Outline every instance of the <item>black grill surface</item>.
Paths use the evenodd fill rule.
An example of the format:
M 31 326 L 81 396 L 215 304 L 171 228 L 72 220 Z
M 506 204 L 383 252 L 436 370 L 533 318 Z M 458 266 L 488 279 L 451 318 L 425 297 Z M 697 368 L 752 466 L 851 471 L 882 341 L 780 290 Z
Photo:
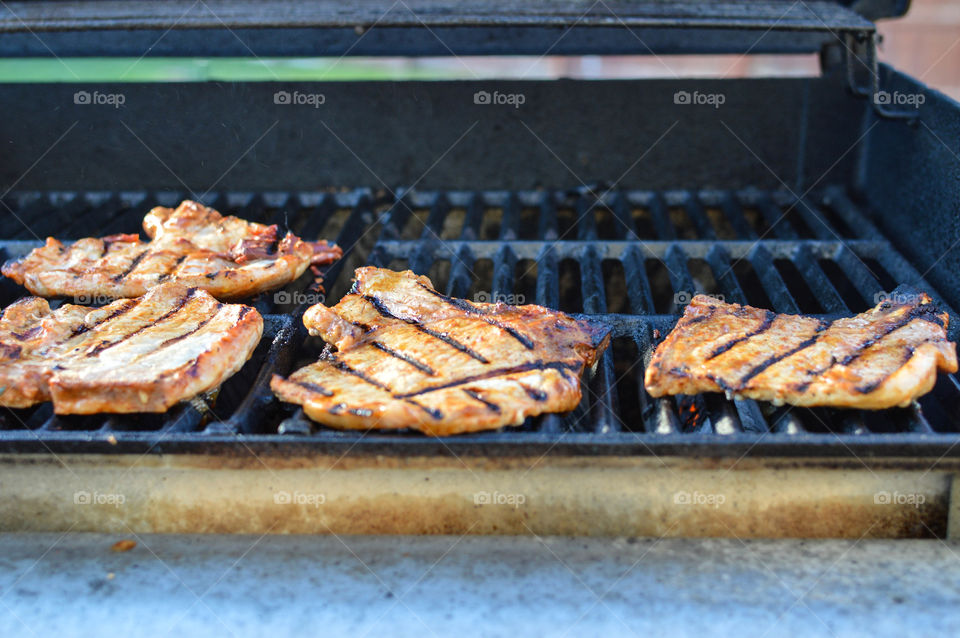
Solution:
M 439 291 L 473 300 L 536 303 L 608 322 L 614 328 L 611 346 L 585 380 L 583 402 L 573 413 L 528 419 L 521 427 L 438 439 L 411 432 L 341 432 L 313 424 L 295 407 L 279 403 L 268 390 L 271 374 L 283 374 L 318 357 L 322 343 L 304 333 L 299 317 L 306 304 L 316 302 L 307 277 L 283 290 L 251 301 L 266 317 L 265 335 L 253 358 L 216 395 L 178 406 L 165 415 L 54 416 L 49 403 L 33 409 L 0 411 L 0 451 L 121 452 L 330 453 L 624 454 L 960 456 L 960 384 L 954 375 L 942 375 L 933 392 L 911 407 L 878 412 L 782 407 L 751 401 L 729 401 L 721 395 L 652 399 L 643 391 L 642 374 L 657 342 L 666 335 L 693 294 L 705 293 L 782 312 L 834 317 L 860 312 L 904 282 L 941 297 L 871 223 L 869 215 L 842 186 L 828 186 L 799 199 L 785 193 L 755 190 L 606 191 L 602 188 L 563 191 L 469 192 L 341 190 L 328 192 L 211 194 L 203 200 L 223 212 L 286 227 L 306 238 L 335 239 L 346 256 L 327 270 L 324 283 L 331 305 L 349 290 L 352 269 L 365 263 L 429 275 Z M 87 193 L 16 193 L 2 199 L 4 259 L 25 254 L 48 234 L 66 238 L 136 231 L 145 212 L 155 205 L 176 205 L 182 193 Z M 6 305 L 26 292 L 7 280 L 0 287 L 0 302 Z

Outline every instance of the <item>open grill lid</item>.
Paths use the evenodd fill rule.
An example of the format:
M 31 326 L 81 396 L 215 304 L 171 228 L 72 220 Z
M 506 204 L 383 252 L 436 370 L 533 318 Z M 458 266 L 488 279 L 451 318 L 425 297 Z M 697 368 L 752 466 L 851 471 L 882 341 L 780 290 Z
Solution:
M 558 0 L 549 2 L 498 0 L 397 0 L 360 0 L 346 4 L 333 0 L 301 3 L 290 0 L 201 1 L 177 0 L 104 0 L 8 2 L 0 6 L 0 56 L 314 56 L 539 55 L 713 53 L 814 53 L 845 35 L 855 34 L 859 39 L 874 33 L 873 19 L 904 15 L 910 0 L 853 0 L 792 2 L 788 0 L 758 0 L 735 2 L 688 0 Z

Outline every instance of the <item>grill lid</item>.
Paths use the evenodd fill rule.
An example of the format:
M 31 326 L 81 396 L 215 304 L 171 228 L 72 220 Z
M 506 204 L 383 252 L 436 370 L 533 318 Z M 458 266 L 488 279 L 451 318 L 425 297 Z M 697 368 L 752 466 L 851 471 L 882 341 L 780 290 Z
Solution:
M 561 55 L 594 54 L 815 52 L 845 34 L 867 35 L 874 31 L 873 19 L 904 15 L 910 0 L 852 0 L 793 2 L 786 0 L 758 0 L 747 2 L 697 1 L 558 0 L 549 2 L 497 0 L 399 0 L 362 0 L 346 4 L 333 0 L 303 3 L 286 0 L 209 1 L 204 2 L 143 0 L 124 2 L 113 0 L 6 2 L 0 10 L 0 56 L 194 56 L 477 55 L 496 54 Z

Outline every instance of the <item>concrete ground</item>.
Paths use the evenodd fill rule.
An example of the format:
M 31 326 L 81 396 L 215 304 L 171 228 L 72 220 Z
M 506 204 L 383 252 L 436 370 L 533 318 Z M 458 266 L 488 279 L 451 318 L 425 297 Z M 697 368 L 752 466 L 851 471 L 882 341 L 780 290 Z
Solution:
M 514 537 L 474 537 L 120 536 L 89 534 L 0 534 L 0 635 L 77 636 L 129 635 L 232 636 L 521 636 L 862 636 L 871 638 L 960 634 L 960 545 L 935 541 L 741 541 L 733 539 L 589 539 Z M 113 544 L 126 538 L 137 544 L 126 552 L 113 551 Z

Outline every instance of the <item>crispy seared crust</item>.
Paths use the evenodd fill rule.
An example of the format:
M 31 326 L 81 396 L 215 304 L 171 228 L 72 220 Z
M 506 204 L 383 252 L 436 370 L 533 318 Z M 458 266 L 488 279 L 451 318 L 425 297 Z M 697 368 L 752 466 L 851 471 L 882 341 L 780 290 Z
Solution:
M 157 286 L 141 299 L 122 299 L 98 309 L 66 304 L 51 312 L 47 301 L 35 297 L 23 299 L 6 308 L 0 322 L 0 406 L 21 408 L 52 399 L 57 414 L 162 412 L 177 402 L 218 386 L 242 367 L 257 345 L 264 325 L 259 313 L 249 306 L 222 304 L 204 291 L 170 282 Z
M 829 322 L 806 316 L 781 315 L 748 306 L 724 303 L 707 296 L 696 296 L 672 332 L 657 348 L 645 375 L 645 386 L 651 396 L 723 391 L 733 396 L 795 405 L 874 409 L 904 406 L 933 389 L 938 369 L 953 374 L 958 368 L 955 344 L 946 340 L 947 314 L 939 310 L 926 294 L 905 291 L 859 315 Z
M 309 266 L 330 263 L 341 256 L 341 249 L 324 241 L 306 242 L 290 233 L 279 239 L 277 227 L 254 223 L 230 216 L 224 217 L 213 209 L 186 199 L 175 209 L 156 207 L 144 217 L 143 228 L 152 241 L 144 242 L 136 235 L 116 235 L 103 238 L 85 238 L 68 245 L 49 237 L 45 245 L 19 260 L 6 262 L 2 269 L 4 275 L 23 285 L 33 294 L 46 297 L 62 296 L 93 300 L 139 297 L 157 284 L 172 281 L 205 290 L 221 300 L 243 299 L 284 285 L 298 278 Z
M 609 329 L 537 306 L 472 303 L 435 292 L 429 279 L 407 271 L 400 273 L 378 268 L 358 268 L 353 291 L 331 309 L 319 304 L 308 309 L 303 321 L 312 334 L 320 336 L 338 352 L 297 371 L 287 379 L 275 375 L 270 386 L 282 400 L 302 405 L 307 416 L 321 423 L 343 429 L 412 428 L 434 435 L 446 435 L 521 424 L 528 415 L 572 410 L 581 400 L 580 378 L 585 366 L 591 365 L 607 345 Z

